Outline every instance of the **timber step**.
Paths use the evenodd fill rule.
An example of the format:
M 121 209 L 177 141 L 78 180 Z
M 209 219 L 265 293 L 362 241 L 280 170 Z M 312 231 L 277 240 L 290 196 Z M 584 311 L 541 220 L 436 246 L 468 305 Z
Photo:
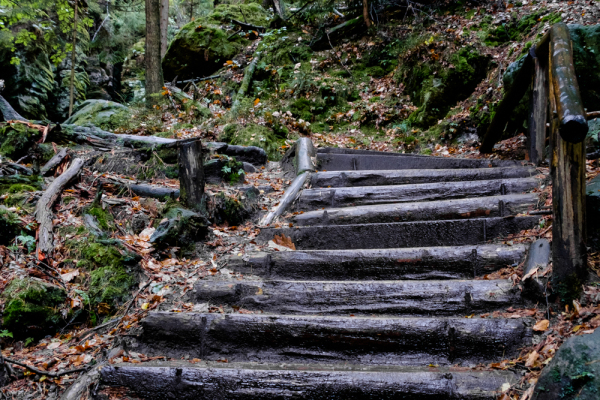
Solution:
M 490 240 L 532 228 L 539 223 L 540 218 L 536 216 L 527 216 L 523 217 L 503 217 L 426 221 L 338 225 L 314 226 L 283 228 L 267 227 L 262 229 L 257 238 L 262 241 L 266 242 L 273 239 L 275 235 L 284 235 L 291 238 L 296 247 L 301 250 L 318 249 L 354 249 L 358 247 L 364 249 L 393 248 L 427 246 L 456 246 L 480 244 Z
M 521 167 L 523 162 L 508 160 L 468 159 L 434 157 L 432 156 L 421 156 L 403 157 L 386 155 L 352 154 L 317 153 L 317 169 L 321 171 L 385 170 L 396 169 L 438 169 L 461 168 L 515 167 Z
M 539 180 L 535 178 L 517 178 L 513 179 L 501 179 L 474 181 L 448 182 L 379 186 L 348 187 L 308 189 L 303 190 L 298 199 L 295 209 L 305 211 L 321 208 L 368 205 L 391 203 L 446 200 L 458 198 L 468 198 L 522 193 L 535 189 L 539 184 Z
M 293 223 L 300 226 L 317 225 L 336 225 L 415 221 L 455 219 L 482 217 L 499 217 L 524 213 L 538 203 L 538 197 L 535 193 L 498 196 L 493 196 L 434 201 L 398 203 L 335 208 L 330 208 L 323 210 L 310 211 L 294 215 L 289 219 Z
M 210 361 L 226 360 L 234 362 L 296 362 L 339 363 L 375 365 L 427 365 L 431 363 L 442 365 L 458 364 L 471 366 L 516 356 L 520 348 L 530 344 L 532 340 L 531 320 L 527 318 L 511 319 L 495 318 L 433 317 L 408 317 L 299 316 L 295 315 L 190 313 L 152 312 L 142 321 L 143 333 L 139 339 L 137 351 L 147 354 L 165 355 L 176 358 L 184 356 Z
M 282 314 L 356 315 L 377 314 L 394 316 L 427 315 L 446 316 L 476 314 L 493 311 L 512 306 L 523 304 L 519 290 L 508 280 L 470 280 L 390 281 L 298 281 L 284 280 L 248 281 L 200 281 L 196 283 L 192 296 L 196 302 L 208 302 L 217 306 L 226 304 L 248 310 Z
M 101 371 L 101 380 L 104 385 L 129 388 L 140 397 L 150 400 L 176 399 L 181 400 L 212 399 L 253 399 L 262 400 L 290 398 L 344 400 L 369 400 L 392 399 L 415 400 L 496 400 L 502 387 L 510 386 L 518 380 L 513 373 L 505 371 L 462 371 L 441 367 L 379 367 L 338 365 L 225 363 L 208 363 L 203 361 L 194 365 L 184 361 L 156 362 L 139 364 L 124 363 L 104 366 Z
M 315 173 L 311 178 L 311 184 L 312 188 L 323 187 L 373 186 L 445 182 L 451 182 L 498 179 L 523 178 L 536 176 L 537 172 L 533 167 L 498 167 L 496 168 L 439 169 L 416 169 L 394 170 L 352 171 L 323 171 Z
M 227 268 L 246 274 L 256 275 L 272 279 L 322 280 L 388 280 L 413 279 L 417 280 L 428 279 L 463 279 L 488 274 L 506 266 L 516 265 L 525 258 L 528 246 L 519 243 L 511 246 L 493 244 L 466 246 L 406 248 L 331 250 L 307 250 L 267 253 L 257 253 L 244 256 L 231 255 L 227 264 Z

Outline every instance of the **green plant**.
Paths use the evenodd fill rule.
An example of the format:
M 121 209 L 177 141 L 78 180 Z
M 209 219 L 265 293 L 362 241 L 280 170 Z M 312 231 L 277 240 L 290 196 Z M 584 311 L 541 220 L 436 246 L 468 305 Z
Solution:
M 1 331 L 0 332 L 0 338 L 9 338 L 7 337 L 13 338 L 13 334 L 7 330 L 5 329 Z

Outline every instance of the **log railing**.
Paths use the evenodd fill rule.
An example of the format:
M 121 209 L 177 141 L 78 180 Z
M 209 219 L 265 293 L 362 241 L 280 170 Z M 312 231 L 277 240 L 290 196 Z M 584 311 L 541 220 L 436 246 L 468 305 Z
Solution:
M 552 179 L 553 223 L 552 233 L 553 287 L 564 302 L 577 296 L 586 273 L 585 178 L 585 137 L 588 132 L 587 115 L 584 109 L 574 68 L 572 44 L 568 28 L 563 22 L 554 26 L 529 53 L 521 69 L 517 74 L 517 81 L 501 102 L 479 149 L 483 153 L 490 153 L 499 139 L 511 113 L 529 85 L 533 85 L 529 123 L 530 161 L 537 165 L 543 160 L 548 126 L 550 141 L 550 163 Z

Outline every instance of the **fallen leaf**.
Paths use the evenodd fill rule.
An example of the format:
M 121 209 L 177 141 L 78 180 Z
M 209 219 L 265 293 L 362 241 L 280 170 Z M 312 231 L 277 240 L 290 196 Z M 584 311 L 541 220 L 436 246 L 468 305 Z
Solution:
M 533 352 L 529 354 L 528 358 L 525 364 L 526 367 L 533 367 L 535 363 L 539 357 L 539 354 L 534 350 Z
M 66 282 L 70 282 L 72 280 L 81 273 L 80 272 L 79 270 L 74 270 L 67 273 L 61 275 L 62 280 Z
M 279 235 L 275 235 L 272 241 L 276 244 L 289 248 L 293 250 L 296 250 L 296 248 L 292 241 L 291 237 L 287 237 L 283 234 Z
M 547 330 L 549 326 L 549 321 L 547 320 L 541 320 L 534 325 L 533 330 L 538 332 L 542 332 Z

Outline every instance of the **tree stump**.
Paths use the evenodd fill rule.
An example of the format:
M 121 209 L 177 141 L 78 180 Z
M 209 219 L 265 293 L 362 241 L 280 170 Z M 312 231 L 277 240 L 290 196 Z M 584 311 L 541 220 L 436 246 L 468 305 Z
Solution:
M 201 140 L 182 144 L 179 149 L 179 169 L 180 191 L 180 202 L 188 208 L 199 211 L 200 210 L 204 193 L 205 180 L 202 159 L 202 149 Z

